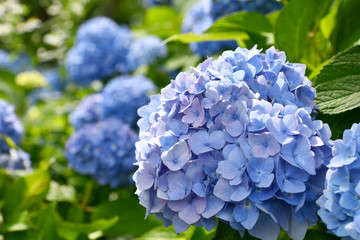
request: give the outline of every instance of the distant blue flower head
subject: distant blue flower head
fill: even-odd
[[[138,39],[134,40],[130,47],[129,52],[127,56],[127,62],[129,70],[130,71],[136,70],[139,66],[151,64],[155,63],[157,59],[166,57],[168,53],[166,45],[162,45],[162,40],[156,36],[151,35]]]
[[[127,71],[127,67],[126,58],[132,37],[130,30],[124,25],[119,25],[110,19],[103,17],[96,17],[82,24],[79,28],[76,35],[76,43],[69,51],[66,57],[66,68],[72,80],[81,85],[85,85],[90,83],[94,80],[103,78],[111,75],[116,72],[122,72]]]
[[[190,72],[182,72],[167,86],[161,90],[161,94],[151,97],[151,102],[138,110],[139,115],[140,141],[136,143],[136,156],[138,169],[133,177],[136,183],[140,204],[146,207],[146,215],[156,214],[157,218],[162,220],[165,226],[173,224],[177,232],[184,232],[190,225],[203,226],[209,231],[217,225],[215,216],[243,234],[246,229],[253,236],[264,239],[276,239],[281,228],[288,232],[289,236],[295,239],[302,239],[308,227],[317,223],[315,198],[320,195],[324,178],[324,164],[328,164],[331,154],[330,128],[310,115],[316,107],[313,100],[315,94],[310,82],[305,76],[305,66],[286,62],[285,54],[276,50],[272,47],[262,54],[255,47],[250,50],[238,48],[234,51],[226,51],[216,60],[208,59]],[[297,92],[312,92],[305,97]]]
[[[144,0],[144,4],[146,8],[149,8],[155,6],[170,5],[172,5],[173,1],[174,0]]]
[[[84,125],[92,123],[96,123],[104,119],[103,97],[103,95],[101,94],[94,94],[86,97],[82,100],[76,108],[70,115],[69,120],[72,125],[75,129],[79,129],[83,127]]]
[[[343,139],[335,140],[333,150],[332,148],[333,157],[328,165],[329,169],[326,174],[326,179],[325,188],[322,195],[317,201],[318,205],[321,207],[318,214],[326,225],[329,231],[340,237],[356,239],[360,238],[360,168],[360,124],[353,124],[350,130],[345,130],[343,134]]]
[[[152,81],[144,76],[140,75],[136,75],[134,76],[125,76],[117,77],[113,79],[107,84],[103,90],[103,103],[104,113],[105,117],[114,117],[123,121],[131,125],[135,124],[138,118],[136,110],[149,102],[148,94],[155,91],[156,88]]]
[[[33,66],[30,58],[29,55],[28,55],[24,53],[20,54],[15,58],[14,59],[11,55],[6,52],[0,49],[0,69],[3,69],[11,72],[15,74],[33,69]]]
[[[81,174],[90,175],[97,180],[100,185],[105,185],[109,184],[112,188],[119,186],[125,186],[131,183],[131,175],[134,171],[133,163],[135,162],[134,153],[135,148],[134,145],[137,140],[137,135],[132,131],[128,125],[116,119],[108,119],[97,123],[85,125],[74,133],[66,143],[66,155],[70,167]]]
[[[8,145],[4,139],[6,137],[8,137],[12,139],[16,145],[19,145],[21,141],[24,132],[23,127],[20,121],[16,115],[14,109],[15,111],[14,106],[10,105],[9,103],[5,101],[0,99],[0,152],[6,152],[10,149]]]
[[[57,68],[52,68],[50,69],[46,69],[41,71],[41,72],[46,78],[51,88],[57,91],[62,91],[64,87],[65,83],[64,81],[65,81],[60,75],[59,69]]]
[[[213,0],[200,0],[189,9],[184,18],[182,26],[182,32],[187,33],[191,32],[196,34],[200,34],[206,31],[219,18],[231,13],[238,11],[256,11],[265,14],[281,8],[283,5],[275,0],[258,0],[254,1],[226,0],[221,0],[217,1]],[[206,57],[227,49],[235,49],[237,45],[236,41],[207,41],[203,42],[190,43],[190,49],[195,53],[203,57]]]
[[[23,170],[27,172],[31,172],[32,168],[29,154],[20,149],[17,150],[13,149],[8,149],[10,150],[6,153],[0,153],[0,167],[5,169],[6,171],[11,172],[18,170]]]

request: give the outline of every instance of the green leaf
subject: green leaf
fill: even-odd
[[[308,34],[312,29],[317,21],[325,14],[326,14],[333,2],[333,0],[324,0],[320,1],[306,0],[291,0],[284,8],[277,19],[274,31],[276,48],[286,52],[288,60],[297,62],[300,61],[306,48]]]
[[[313,84],[317,91],[316,102],[321,111],[326,114],[336,114],[348,111],[360,107],[360,45],[358,45],[341,52],[333,58],[332,62],[324,66],[320,73],[314,81]]]
[[[27,239],[32,240],[50,240],[48,239],[55,240],[60,239],[59,234],[58,236],[57,228],[58,224],[56,223],[56,219],[55,206],[52,204],[46,206],[42,209],[40,211],[34,218],[33,221],[33,230],[29,231],[29,235]]]
[[[177,34],[170,37],[163,42],[166,43],[173,41],[179,41],[183,43],[199,42],[206,41],[230,40],[235,40],[239,42],[239,43],[243,43],[244,40],[248,40],[249,38],[248,34],[247,34],[243,32],[223,32],[219,33],[204,33],[200,35],[195,34],[193,33],[181,34]]]
[[[110,219],[101,219],[88,223],[76,223],[63,221],[60,217],[57,217],[57,224],[58,234],[63,238],[69,240],[75,240],[80,234],[84,234],[88,235],[97,232],[102,232],[112,226],[117,222],[118,218],[117,216]]]
[[[145,210],[139,203],[137,197],[132,195],[130,196],[123,196],[116,201],[104,202],[99,205],[95,207],[94,211],[91,217],[93,220],[105,218],[109,218],[115,216],[119,216],[117,223],[112,227],[106,231],[106,234],[110,236],[117,236],[126,234],[130,235],[137,236],[151,229],[156,226],[162,223],[156,220],[152,216],[145,220]]]
[[[175,34],[180,33],[181,19],[177,12],[171,8],[166,6],[162,6],[158,7],[153,7],[147,10],[144,19],[144,26],[146,31],[151,34],[158,35],[159,37],[166,38]]]
[[[359,12],[360,6],[360,0],[343,0],[341,3],[337,13],[336,20],[336,25],[331,37],[332,38],[332,42],[334,46],[336,51],[341,51],[351,46],[360,39],[360,27],[359,29],[360,21],[360,16]]]
[[[240,240],[241,238],[239,232],[233,228],[228,224],[226,224],[220,221],[218,221],[218,224],[215,236],[213,239],[214,240]]]
[[[246,32],[259,34],[264,33],[268,33],[272,32],[272,26],[268,19],[263,15],[259,13],[253,12],[241,12],[228,15],[217,20],[205,33],[218,33],[220,32],[227,33],[225,32],[238,33]]]

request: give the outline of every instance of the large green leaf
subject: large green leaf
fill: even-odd
[[[235,13],[221,18],[214,23],[212,27],[206,31],[207,33],[224,32],[222,33],[229,32],[234,32],[232,33],[241,32],[259,33],[257,34],[272,32],[272,26],[268,19],[263,15],[259,13],[253,12],[241,12]]]
[[[112,227],[107,230],[105,234],[112,236],[124,235],[125,234],[130,235],[137,236],[151,229],[156,226],[162,223],[151,217],[145,220],[145,210],[139,203],[137,198],[133,195],[129,196],[123,195],[118,200],[114,201],[104,202],[97,206],[96,206],[92,215],[92,220],[114,217],[112,216],[118,216],[119,218],[116,224]]]
[[[229,40],[236,40],[239,44],[243,43],[244,40],[248,40],[249,38],[248,34],[244,32],[215,32],[213,33],[204,33],[200,35],[192,33],[182,34],[177,34],[170,37],[163,42],[167,43],[173,41],[179,41],[185,43],[197,42],[208,41]]]
[[[360,40],[360,27],[359,29],[360,21],[360,16],[359,12],[360,8],[360,0],[342,0],[342,1],[337,12],[336,19],[336,23],[334,31],[332,33],[332,42],[336,51],[346,50],[345,49],[351,46],[356,42]]]
[[[145,20],[144,27],[148,33],[157,35],[163,38],[166,38],[172,35],[180,33],[181,18],[176,11],[169,7],[165,6],[158,7],[154,7],[147,10],[145,16]]]
[[[327,13],[334,0],[324,0],[320,1],[306,0],[291,0],[281,12],[276,22],[274,31],[275,37],[275,43],[277,48],[286,52],[287,56],[290,61],[300,61],[306,48],[308,34],[323,15]]]
[[[320,73],[314,81],[313,86],[316,88],[317,92],[316,102],[321,111],[326,114],[336,114],[348,111],[360,107],[360,45],[348,49],[340,53],[334,57],[332,62],[324,66]]]

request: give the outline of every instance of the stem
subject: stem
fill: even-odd
[[[91,207],[88,207],[87,205],[89,201],[92,194],[93,188],[94,190],[94,184],[95,186],[94,180],[91,180],[86,186],[86,188],[84,196],[81,203],[80,202],[79,208],[85,210],[91,210]]]

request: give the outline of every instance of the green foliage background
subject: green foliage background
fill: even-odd
[[[15,56],[23,51],[29,53],[35,65],[50,66],[62,65],[65,53],[73,44],[74,35],[79,24],[94,16],[105,15],[120,23],[128,24],[134,30],[136,35],[154,34],[166,40],[169,50],[169,57],[156,65],[139,69],[138,73],[146,74],[161,88],[169,83],[168,73],[177,70],[187,70],[201,61],[197,56],[192,55],[187,46],[190,42],[207,40],[234,39],[240,46],[250,48],[255,44],[264,49],[272,45],[285,52],[290,62],[303,63],[307,65],[307,74],[317,91],[316,102],[319,108],[318,118],[329,124],[333,132],[333,139],[341,138],[344,130],[350,128],[352,124],[360,121],[360,48],[358,44],[360,39],[360,2],[356,0],[300,0],[282,1],[285,6],[283,10],[264,16],[258,13],[244,12],[235,13],[220,19],[207,31],[201,35],[179,33],[184,12],[194,1],[175,1],[174,7],[155,7],[145,11],[140,0],[5,0],[0,3],[0,10],[5,9],[0,17],[0,48],[9,51]],[[152,216],[144,220],[145,211],[134,194],[136,188],[116,189],[98,185],[95,181],[86,176],[82,176],[67,168],[67,162],[64,156],[64,144],[73,131],[68,122],[68,116],[82,97],[100,89],[97,85],[82,89],[70,83],[61,96],[50,101],[41,101],[36,104],[30,104],[27,97],[30,90],[16,85],[13,73],[0,71],[0,97],[16,105],[16,109],[24,125],[26,134],[21,146],[26,152],[30,153],[35,171],[28,176],[12,175],[0,169],[0,239],[62,239],[71,240],[94,239],[180,239],[188,240],[215,239],[240,239],[240,235],[227,225],[219,223],[217,231],[207,232],[202,228],[192,227],[184,233],[177,235],[172,227],[165,228]],[[305,239],[337,239],[327,233],[324,225],[320,224],[310,228]],[[285,233],[281,232],[279,239],[288,239]],[[244,235],[244,239],[253,239],[248,235]],[[17,10],[10,8],[15,4]]]

